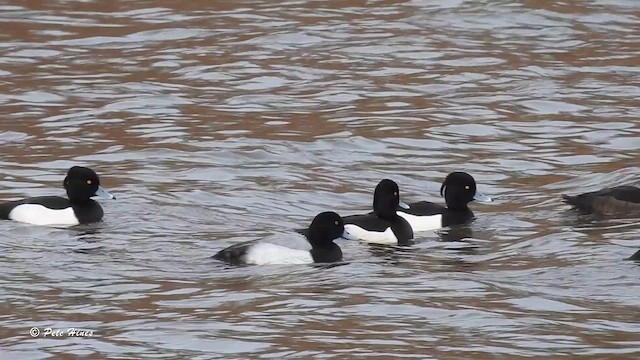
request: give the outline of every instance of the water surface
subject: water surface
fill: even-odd
[[[639,218],[601,219],[578,217],[559,201],[560,194],[582,192],[619,184],[639,184],[640,6],[636,1],[589,1],[549,4],[536,1],[222,1],[208,2],[162,1],[92,2],[58,1],[39,3],[11,0],[0,6],[0,199],[62,194],[61,182],[68,167],[77,164],[94,167],[118,201],[103,201],[105,222],[71,229],[53,229],[6,222],[0,223],[0,349],[3,358],[37,359],[76,356],[194,358],[317,358],[406,357],[444,359],[522,358],[635,359],[640,353],[639,266],[624,259],[640,248]],[[276,266],[230,268],[209,258],[220,249],[241,241],[268,237],[285,239],[321,211],[333,210],[345,215],[369,210],[374,185],[385,176],[399,182],[404,200],[442,201],[437,192],[447,172],[464,169],[476,178],[480,190],[496,198],[493,205],[472,204],[478,220],[470,225],[418,235],[415,245],[401,249],[340,241],[346,259],[342,266]],[[93,329],[91,337],[30,337],[29,328]]]

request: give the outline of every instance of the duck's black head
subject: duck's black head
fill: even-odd
[[[74,166],[69,169],[65,178],[63,184],[68,196],[71,201],[80,202],[89,200],[92,196],[98,196],[109,199],[115,199],[115,197],[109,193],[100,186],[100,181],[98,175],[90,168],[78,166]]]
[[[475,200],[479,202],[492,202],[491,198],[481,193],[477,192],[476,183],[472,176],[464,172],[451,172],[446,178],[441,187],[440,192],[441,196],[444,196],[448,208],[452,210],[464,210],[468,209],[467,203]]]
[[[388,179],[384,179],[376,186],[374,193],[373,208],[375,215],[382,219],[392,219],[397,217],[396,211],[400,203],[401,205],[399,187],[395,181]]]
[[[335,239],[343,237],[345,231],[343,219],[336,212],[322,212],[314,218],[308,229],[307,236],[309,243],[314,247],[325,247],[331,245]]]

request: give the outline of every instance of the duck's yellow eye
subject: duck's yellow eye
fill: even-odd
[[[87,180],[86,183],[86,184],[91,185],[92,183],[92,181],[91,180]]]
[[[335,225],[339,225],[339,221],[336,220],[334,223]]]
[[[465,185],[465,190],[469,190],[470,188],[470,186],[469,185]]]

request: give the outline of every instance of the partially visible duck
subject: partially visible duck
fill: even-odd
[[[564,202],[572,206],[577,209],[582,213],[587,214],[612,215],[613,214],[627,214],[631,212],[636,212],[640,213],[640,188],[632,186],[616,186],[618,187],[606,188],[596,191],[584,193],[572,196],[568,195],[562,195]]]
[[[398,208],[398,214],[408,221],[414,232],[433,230],[448,226],[463,224],[470,221],[474,218],[474,214],[468,206],[468,202],[475,201],[485,203],[492,202],[491,198],[477,191],[476,183],[473,177],[467,173],[463,172],[452,172],[445,179],[440,190],[440,195],[445,197],[446,206],[430,202],[424,201],[410,203],[408,209],[404,209]]]

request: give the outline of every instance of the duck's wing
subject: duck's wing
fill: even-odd
[[[605,195],[613,196],[612,197],[618,200],[623,201],[634,203],[640,203],[640,188],[632,186],[620,186],[609,189],[611,190]]]
[[[65,209],[71,207],[69,199],[61,197],[55,196],[43,196],[39,197],[33,197],[20,200],[5,202],[0,204],[0,219],[9,219],[9,215],[13,209],[20,205],[27,204],[40,205],[46,208],[54,210],[60,210]]]
[[[232,245],[220,251],[211,257],[212,258],[230,263],[235,265],[244,264],[244,258],[250,247],[258,242],[258,240],[251,240]]]

